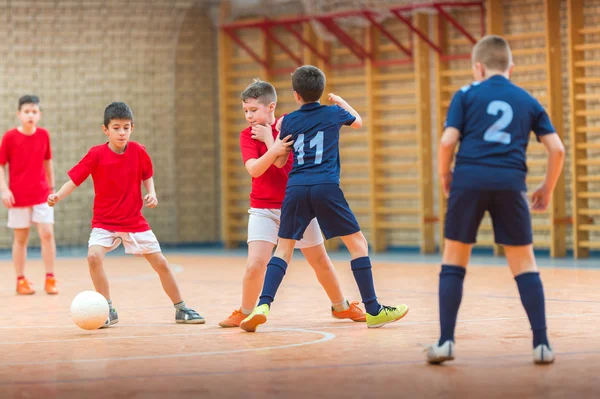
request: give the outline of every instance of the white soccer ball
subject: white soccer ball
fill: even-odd
[[[71,316],[76,325],[85,330],[94,330],[99,328],[104,324],[108,317],[109,313],[109,307],[106,298],[101,294],[95,291],[88,291],[90,290],[79,293],[73,300],[71,306]]]

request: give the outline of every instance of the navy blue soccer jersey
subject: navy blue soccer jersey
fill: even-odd
[[[526,158],[526,151],[531,130],[538,136],[554,133],[555,129],[541,104],[525,90],[517,86],[502,76],[494,76],[481,82],[476,82],[460,89],[454,96],[450,105],[445,126],[457,128],[460,132],[460,143],[454,171],[453,187],[507,190],[526,190],[525,178],[527,173]]]
[[[280,137],[292,136],[294,153],[294,161],[292,170],[289,175],[288,186],[327,184],[340,184],[340,178],[339,139],[340,129],[343,125],[350,125],[357,119],[347,111],[337,105],[327,106],[315,102],[302,105],[299,109],[285,116],[282,123]]]

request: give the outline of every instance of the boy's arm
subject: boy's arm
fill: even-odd
[[[47,201],[48,205],[52,207],[61,200],[65,198],[71,194],[77,187],[77,186],[71,179],[62,186],[58,192],[49,195]]]
[[[55,178],[53,164],[52,158],[48,160],[44,160],[44,166],[46,174],[46,178],[52,190],[53,193],[55,189]]]
[[[154,208],[157,206],[158,202],[156,195],[155,187],[154,184],[153,177],[151,177],[143,181],[144,188],[145,188],[147,192],[147,196],[144,196],[144,200],[146,201],[146,206],[150,208]]]
[[[0,189],[2,196],[2,200],[3,204],[6,208],[10,208],[14,205],[15,201],[14,196],[7,184],[6,175],[6,170],[5,165],[0,165]]]
[[[352,108],[343,98],[332,93],[329,93],[329,100],[333,102],[348,112],[357,119],[349,126],[352,128],[357,129],[362,127],[362,119],[357,111]]]
[[[276,167],[281,161],[277,159],[281,156],[285,156],[286,163],[288,154],[289,156],[290,147],[293,143],[290,136],[285,137],[283,140],[277,139],[271,148],[264,154],[261,157],[257,158],[248,159],[245,164],[246,169],[251,176],[255,178],[259,177],[266,172],[267,169],[277,161],[278,161]]]
[[[452,173],[450,169],[453,160],[456,147],[460,137],[460,133],[459,130],[453,127],[447,127],[444,131],[441,139],[438,154],[438,172],[445,196],[448,197],[452,180]]]
[[[539,136],[539,139],[546,148],[548,155],[547,167],[545,179],[537,190],[532,194],[532,208],[537,211],[545,211],[550,203],[553,191],[561,174],[565,157],[565,148],[558,134],[553,133]]]

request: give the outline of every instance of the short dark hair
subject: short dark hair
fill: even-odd
[[[246,87],[246,88],[241,94],[241,98],[244,103],[249,99],[257,99],[259,103],[266,105],[277,102],[277,96],[275,88],[269,83],[265,81],[258,79],[254,79],[252,83]]]
[[[304,65],[296,69],[292,75],[292,86],[294,91],[302,98],[304,102],[314,102],[319,101],[325,89],[326,79],[325,74],[317,67],[310,65]]]
[[[133,114],[131,109],[126,103],[122,102],[114,102],[106,107],[104,114],[104,126],[108,128],[109,125],[112,120],[130,120],[133,125]]]
[[[474,47],[472,53],[472,62],[474,63],[479,62],[488,68],[493,70],[505,72],[509,69],[512,63],[512,56],[510,47],[507,41],[500,36],[494,35],[486,35],[477,42]]]
[[[37,105],[39,108],[40,102],[40,100],[38,96],[34,95],[24,95],[19,99],[18,108],[19,112],[24,104],[30,104]]]

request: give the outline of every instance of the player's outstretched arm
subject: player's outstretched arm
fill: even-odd
[[[532,209],[536,211],[545,211],[548,207],[550,203],[553,191],[557,183],[563,168],[565,156],[565,148],[558,134],[554,133],[538,137],[547,150],[548,156],[546,175],[544,180],[538,189],[532,194]]]
[[[347,111],[356,118],[354,122],[349,127],[356,129],[362,127],[362,119],[357,111],[352,108],[343,98],[332,93],[329,93],[329,100],[333,102],[339,106]]]
[[[255,178],[260,177],[272,165],[277,161],[277,166],[283,161],[277,159],[281,156],[286,156],[286,161],[290,151],[290,146],[294,144],[291,140],[291,135],[288,135],[282,140],[277,139],[271,148],[258,159],[253,158],[246,161],[245,166],[250,175]]]
[[[52,207],[61,200],[65,198],[73,192],[77,187],[73,181],[70,180],[62,186],[58,192],[49,195],[47,201],[48,205]]]
[[[9,189],[6,178],[6,172],[5,165],[0,165],[0,190],[1,192],[3,205],[7,208],[11,208],[15,202],[14,196],[11,190]]]
[[[460,133],[459,130],[453,127],[449,127],[444,130],[438,151],[438,172],[445,196],[448,197],[450,192],[450,188],[452,180],[452,176],[451,167],[456,147],[460,137]]]
[[[145,189],[146,189],[147,194],[148,195],[144,196],[144,201],[146,202],[146,206],[150,208],[155,208],[158,204],[153,177],[143,180],[143,184]]]

